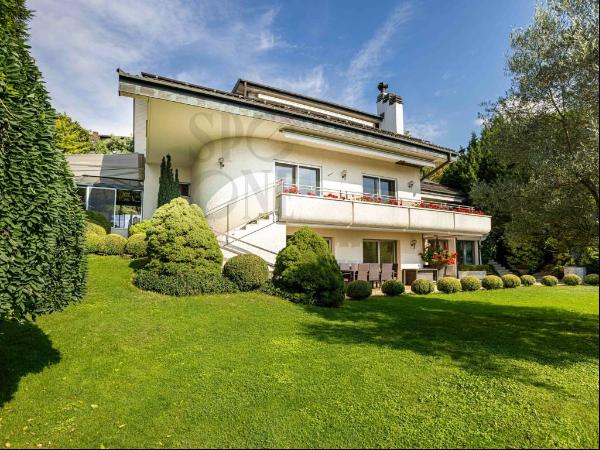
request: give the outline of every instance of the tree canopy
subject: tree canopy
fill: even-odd
[[[65,113],[61,113],[56,116],[55,125],[55,144],[57,148],[61,150],[66,154],[83,154],[93,152],[93,143],[89,131],[81,126],[78,122],[74,120]]]

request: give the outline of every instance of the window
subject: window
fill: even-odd
[[[330,237],[324,237],[325,241],[326,241],[331,252],[333,255],[333,239]]]
[[[390,240],[363,240],[363,263],[396,263],[396,241]]]
[[[142,191],[123,189],[96,187],[79,187],[78,192],[86,210],[93,211],[101,214],[108,220],[112,227],[125,229],[137,221],[141,220],[142,214]],[[87,204],[84,202],[87,196]]]
[[[180,195],[184,197],[189,197],[190,189],[190,185],[187,183],[180,183],[179,186]]]
[[[312,195],[320,195],[320,169],[313,167],[282,163],[275,163],[275,177],[277,181],[281,180],[284,185],[284,189],[290,188],[293,185],[298,185],[298,193]]]
[[[458,240],[457,243],[458,263],[466,265],[475,264],[475,241],[466,241]]]
[[[363,193],[369,195],[377,197],[389,198],[396,199],[396,188],[395,181],[390,179],[385,179],[377,177],[367,176],[363,176]]]
[[[431,239],[428,239],[428,245],[433,246],[431,247],[446,249],[444,248],[449,248],[449,241],[447,240],[443,240],[435,238]]]

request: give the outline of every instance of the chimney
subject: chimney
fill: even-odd
[[[403,98],[393,93],[387,93],[388,84],[381,81],[378,85],[378,89],[380,93],[377,98],[377,113],[382,119],[380,125],[380,129],[404,135]]]

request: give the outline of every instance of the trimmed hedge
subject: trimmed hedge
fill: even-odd
[[[146,233],[147,229],[151,226],[151,219],[147,219],[149,220],[144,220],[136,224],[130,226],[128,232],[130,237],[136,234],[142,233]]]
[[[125,251],[128,254],[136,258],[143,257],[147,256],[147,249],[146,234],[142,232],[130,236],[127,240]]]
[[[512,274],[508,274],[503,276],[502,277],[503,284],[505,288],[516,288],[521,286],[521,282],[520,278],[516,275]]]
[[[109,234],[111,231],[111,225],[107,218],[99,212],[93,211],[85,211],[87,221],[91,223],[95,224],[101,227],[105,230],[105,234]]]
[[[397,280],[390,280],[384,281],[381,287],[382,293],[388,296],[395,296],[403,294],[405,291],[405,287],[403,283]]]
[[[291,302],[299,304],[312,305],[314,304],[314,300],[309,294],[303,293],[292,293],[288,291],[281,289],[277,287],[269,280],[263,285],[259,289],[259,291],[269,295],[282,298]]]
[[[435,286],[433,282],[427,279],[420,278],[415,280],[411,285],[411,291],[416,294],[421,295],[426,295],[431,293],[435,291]]]
[[[88,254],[97,254],[101,253],[102,246],[104,242],[106,235],[100,235],[92,233],[87,233],[85,238],[85,242],[86,250]]]
[[[568,274],[563,277],[562,282],[566,285],[572,286],[576,286],[580,285],[582,280],[581,279],[578,275],[574,274]]]
[[[530,275],[522,275],[520,278],[522,285],[526,287],[535,285],[536,281],[535,277],[534,277]]]
[[[366,281],[362,280],[356,280],[349,283],[346,289],[346,295],[353,299],[360,300],[365,299],[371,296],[372,292],[372,287],[370,283]]]
[[[599,275],[597,274],[589,274],[584,277],[584,283],[588,285],[598,286],[599,282]]]
[[[125,251],[125,247],[127,243],[127,239],[121,235],[115,234],[109,234],[103,237],[100,247],[99,252],[106,255],[122,255]]]
[[[481,281],[478,277],[472,276],[466,276],[461,279],[461,286],[464,292],[465,291],[476,291],[480,290],[482,286]]]
[[[260,288],[268,279],[269,273],[267,263],[261,258],[255,255],[249,254],[246,254],[233,257],[226,262],[223,269],[223,276],[234,282],[241,291],[250,291]]]
[[[482,287],[487,290],[503,289],[504,285],[502,278],[495,275],[487,275],[482,281]]]
[[[314,231],[307,227],[302,227],[289,238],[286,246],[278,253],[273,274],[273,284],[280,289],[296,294],[306,294],[311,297],[314,304],[321,306],[336,307],[341,305],[345,299],[343,278],[338,264],[330,251],[326,241]]]
[[[558,280],[555,276],[549,275],[545,275],[547,276],[542,277],[541,282],[544,286],[547,286],[552,287],[557,285],[558,284]]]
[[[230,293],[238,292],[237,286],[231,281],[212,271],[201,271],[183,270],[167,275],[143,268],[137,271],[134,276],[134,285],[141,289],[160,293],[165,295],[176,296],[183,296],[203,294]]]
[[[444,277],[437,282],[437,289],[441,292],[449,294],[458,292],[462,291],[462,287],[461,282],[459,279],[452,277]]]
[[[86,236],[89,234],[93,234],[99,236],[104,236],[107,234],[104,228],[101,226],[95,223],[90,222],[86,222]]]

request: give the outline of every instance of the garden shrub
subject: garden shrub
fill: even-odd
[[[272,296],[279,297],[294,303],[310,305],[314,305],[314,300],[309,294],[303,293],[293,293],[279,288],[274,285],[270,279],[259,288],[259,291]]]
[[[560,265],[554,265],[556,266],[552,266],[549,271],[551,275],[559,279],[564,277],[564,266]]]
[[[381,287],[382,293],[388,296],[396,296],[405,293],[405,287],[403,283],[397,280],[388,280],[383,283]]]
[[[341,305],[344,300],[344,281],[338,264],[330,251],[326,241],[314,231],[307,227],[302,227],[290,237],[285,248],[278,253],[273,274],[273,284],[280,289],[293,293],[301,293],[308,294],[313,300],[316,305],[336,307]]]
[[[580,285],[582,280],[580,279],[582,278],[575,274],[568,274],[563,277],[562,281],[565,285],[574,286]]]
[[[261,258],[255,255],[249,254],[245,254],[232,257],[226,262],[223,269],[223,275],[230,280],[234,282],[241,291],[248,291],[260,288],[268,279],[269,273],[267,263]]]
[[[86,220],[91,223],[101,226],[105,230],[105,234],[109,234],[111,231],[111,225],[107,218],[99,212],[93,211],[86,211]]]
[[[372,287],[370,283],[366,281],[362,280],[356,280],[349,283],[346,289],[346,295],[353,299],[360,300],[365,299],[371,296],[372,292]]]
[[[516,275],[512,274],[507,274],[503,276],[502,277],[502,281],[505,288],[516,288],[521,286],[521,282],[520,278]]]
[[[142,268],[135,273],[134,278],[134,284],[141,289],[156,292],[167,295],[176,296],[182,296],[204,294],[229,293],[233,293],[238,291],[237,286],[230,280],[213,271],[193,270],[179,270],[175,273],[168,274],[162,274],[155,271]]]
[[[177,198],[157,209],[146,231],[147,241],[147,254],[149,258],[149,262],[146,268],[161,274],[169,275],[189,270],[196,271],[213,272],[220,275],[223,256],[214,232],[210,228],[200,207],[194,204],[190,205],[186,199]]]
[[[136,224],[130,226],[128,232],[130,237],[136,234],[141,233],[146,233],[147,229],[151,226],[151,219],[147,219],[149,220],[144,220]]]
[[[534,277],[530,275],[522,275],[520,278],[523,286],[530,286],[535,285],[536,281],[535,277]]]
[[[121,235],[115,234],[108,234],[102,238],[99,252],[106,255],[122,255],[125,251],[125,247],[127,243],[127,239]]]
[[[542,277],[541,282],[544,286],[551,286],[549,287],[555,286],[558,284],[558,280],[555,276],[549,275],[545,275],[547,276]]]
[[[461,264],[459,268],[459,271],[490,271],[490,266],[486,264],[474,265],[476,264]]]
[[[461,281],[459,279],[452,277],[444,277],[437,282],[437,289],[441,292],[450,294],[461,291],[462,289]]]
[[[93,234],[97,236],[104,236],[107,234],[104,228],[97,224],[90,222],[86,222],[86,232],[85,230],[86,235]]]
[[[416,294],[425,295],[434,292],[435,288],[434,283],[427,279],[421,278],[415,280],[411,285],[411,291]]]
[[[85,242],[86,250],[88,254],[97,254],[101,253],[102,247],[106,234],[100,235],[93,233],[86,233]]]
[[[56,149],[53,138],[55,114],[41,74],[27,44],[29,30],[28,24],[31,14],[22,0],[0,2],[0,318],[24,320],[64,309],[68,304],[81,300],[85,290],[86,269],[85,246],[85,217],[71,171],[62,153]]]
[[[127,240],[125,248],[125,252],[130,255],[136,258],[145,257],[147,254],[147,248],[146,235],[143,231],[138,233],[130,236]]]
[[[584,277],[584,284],[596,286],[599,284],[599,275],[597,274],[589,274]]]
[[[461,286],[464,291],[477,291],[481,289],[482,283],[481,285],[481,281],[478,277],[472,276],[466,276],[461,279]]]
[[[503,289],[504,285],[502,278],[495,275],[487,275],[482,281],[482,287],[487,290]]]

